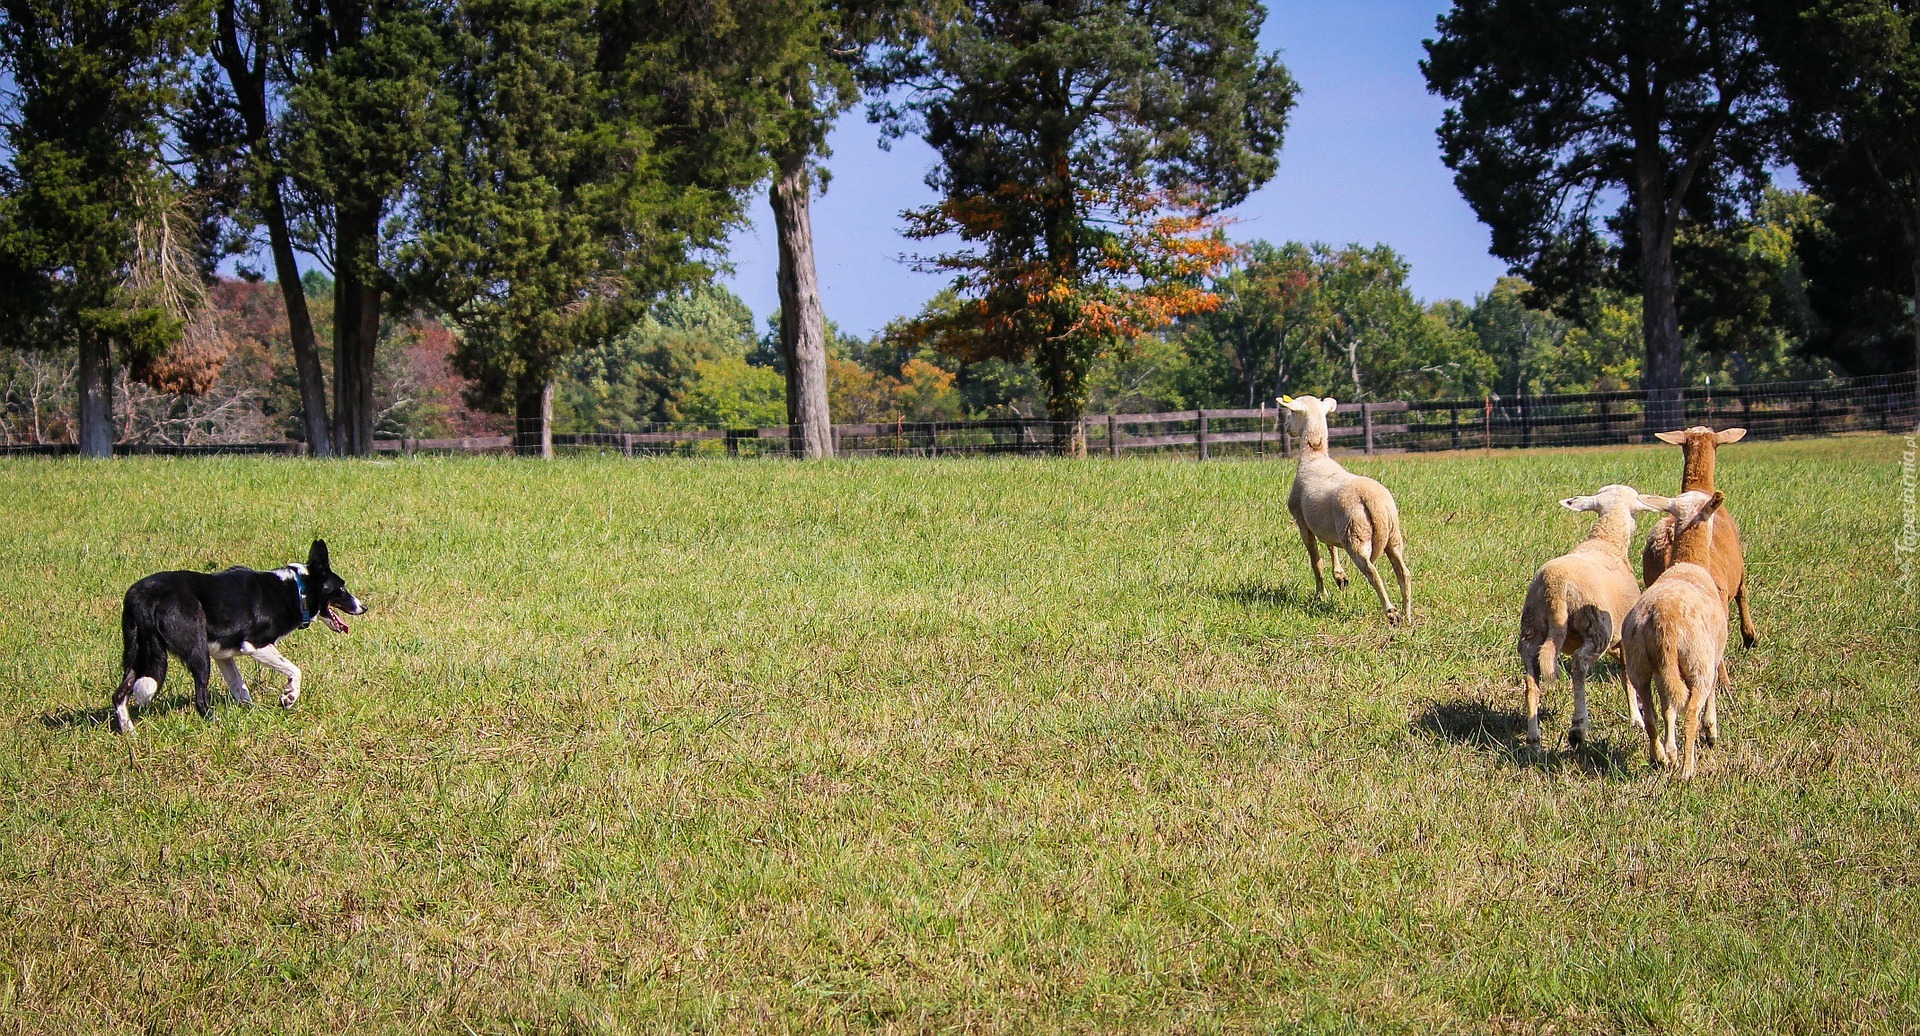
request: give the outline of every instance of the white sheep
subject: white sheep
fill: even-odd
[[[1580,745],[1590,729],[1585,680],[1594,661],[1618,645],[1623,620],[1640,595],[1640,587],[1629,562],[1636,513],[1657,510],[1641,502],[1639,492],[1629,485],[1607,485],[1593,495],[1560,500],[1562,506],[1574,511],[1598,513],[1591,534],[1571,551],[1542,564],[1529,586],[1522,609],[1518,647],[1525,675],[1527,743],[1536,747],[1541,743],[1538,715],[1544,691],[1553,685],[1558,657],[1567,653],[1574,697],[1574,710],[1568,736],[1570,744]],[[1637,702],[1628,694],[1629,712],[1636,728],[1644,726]]]
[[[1725,679],[1725,659],[1729,614],[1725,598],[1706,565],[1711,557],[1715,514],[1725,497],[1692,490],[1672,499],[1643,495],[1640,501],[1676,517],[1670,564],[1629,611],[1622,625],[1621,650],[1627,682],[1645,715],[1651,765],[1670,766],[1677,760],[1676,725],[1685,710],[1685,751],[1678,776],[1689,780],[1696,770],[1696,744],[1704,712],[1709,746],[1719,739],[1715,703],[1717,684]]]
[[[1301,442],[1301,453],[1287,505],[1308,551],[1316,584],[1316,595],[1325,595],[1319,543],[1344,550],[1377,592],[1389,624],[1412,621],[1411,582],[1396,503],[1385,487],[1375,480],[1350,473],[1327,454],[1327,415],[1334,412],[1338,402],[1332,398],[1282,396],[1278,403],[1287,410],[1287,431]],[[1375,563],[1384,554],[1392,564],[1398,577],[1402,607],[1395,610]],[[1330,549],[1336,585],[1343,588],[1349,583],[1337,553]]]

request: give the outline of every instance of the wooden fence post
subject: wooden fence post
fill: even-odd
[[[1533,439],[1532,414],[1528,397],[1523,394],[1518,397],[1517,404],[1519,412],[1522,434],[1522,447],[1531,447]]]
[[[1108,450],[1110,459],[1117,459],[1118,453],[1117,426],[1117,420],[1115,415],[1109,413],[1107,421]]]
[[[1372,414],[1372,403],[1362,401],[1361,406],[1364,431],[1365,453],[1371,455],[1375,452],[1374,437],[1374,424]]]
[[[1460,416],[1460,408],[1456,405],[1450,407],[1451,429],[1451,448],[1458,451],[1461,447]]]
[[[1197,440],[1198,450],[1198,460],[1203,461],[1209,460],[1209,422],[1207,412],[1203,409],[1196,411],[1198,422]]]

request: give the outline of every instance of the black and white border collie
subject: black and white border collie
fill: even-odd
[[[169,571],[147,576],[130,587],[123,600],[123,678],[114,696],[115,729],[130,734],[133,728],[127,702],[146,706],[165,682],[169,653],[181,657],[195,680],[195,705],[203,717],[212,718],[209,661],[217,663],[236,703],[252,704],[234,657],[244,654],[285,675],[290,683],[279,704],[290,709],[300,696],[301,671],[274,648],[278,640],[318,619],[339,634],[349,631],[334,609],[353,616],[365,613],[365,607],[331,569],[325,541],[314,540],[305,566],[294,562],[266,573],[238,566],[216,573]]]

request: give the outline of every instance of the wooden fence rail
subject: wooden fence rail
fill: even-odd
[[[950,422],[886,422],[833,425],[835,452],[844,456],[941,456],[997,453],[1045,454],[1077,438],[1091,453],[1119,457],[1125,452],[1186,453],[1204,461],[1222,455],[1294,454],[1282,413],[1272,406],[1089,416],[1072,425],[1028,418]],[[1341,403],[1329,424],[1330,445],[1338,451],[1363,453],[1619,444],[1647,441],[1644,394],[1624,391],[1526,397]],[[1827,381],[1684,389],[1682,403],[1688,424],[1741,425],[1757,438],[1871,431],[1913,431],[1920,419],[1912,373]],[[626,455],[769,456],[788,454],[793,440],[789,427],[727,428],[656,425],[621,431],[552,434],[557,450],[614,452]],[[408,454],[424,451],[516,453],[515,437],[501,436],[375,440],[375,451]],[[304,453],[300,442],[242,444],[123,444],[116,453]],[[72,444],[0,444],[0,453],[74,453]]]

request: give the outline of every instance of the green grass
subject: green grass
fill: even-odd
[[[1418,624],[1391,631],[1363,582],[1320,603],[1284,505],[1289,463],[885,461],[846,463],[439,460],[326,464],[255,459],[0,462],[0,1032],[1260,1031],[1773,1032],[1893,1031],[1920,1028],[1920,723],[1912,710],[1920,589],[1896,583],[1900,439],[1876,437],[1728,447],[1720,480],[1745,531],[1761,647],[1734,652],[1723,739],[1688,786],[1648,772],[1610,664],[1594,694],[1595,743],[1567,749],[1565,681],[1544,718],[1549,750],[1520,746],[1517,609],[1534,567],[1584,537],[1587,522],[1554,502],[1614,481],[1674,492],[1680,453],[1669,447],[1351,461],[1394,489],[1407,523]],[[237,708],[217,689],[217,724],[198,718],[180,666],[128,741],[104,722],[118,661],[120,593],[148,571],[302,559],[314,534],[372,609],[344,639],[316,626],[282,644],[307,675],[298,709]],[[245,662],[258,701],[272,702],[281,681]]]

